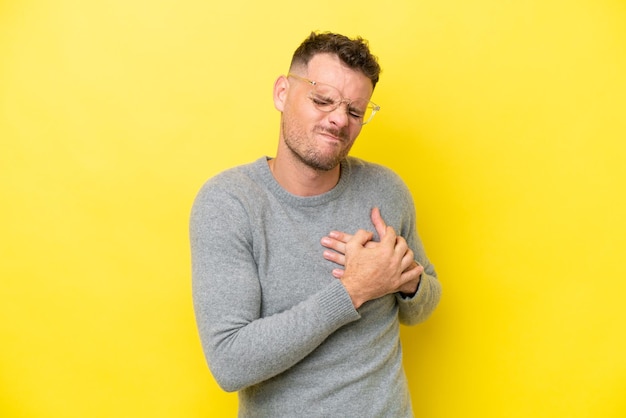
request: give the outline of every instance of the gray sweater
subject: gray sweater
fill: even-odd
[[[202,187],[193,205],[190,222],[193,298],[198,329],[209,368],[219,385],[226,391],[239,391],[239,417],[412,417],[411,402],[402,363],[399,322],[410,325],[423,321],[432,313],[439,301],[441,288],[417,234],[413,200],[403,181],[389,169],[351,157],[342,162],[340,182],[329,192],[314,197],[298,197],[287,192],[274,180],[264,156],[253,163],[228,170],[212,178]],[[338,266],[322,258],[320,239],[333,229],[353,234],[358,229],[375,230],[370,219],[371,208],[378,206],[385,221],[404,237],[425,269],[417,294],[409,299],[394,294],[365,303],[356,311],[342,283],[330,274]]]

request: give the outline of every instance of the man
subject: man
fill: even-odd
[[[414,204],[406,186],[391,170],[347,155],[362,128],[379,108],[370,100],[381,69],[365,41],[330,33],[312,33],[294,53],[288,75],[280,76],[274,84],[274,104],[282,114],[276,158],[262,158],[250,164],[225,171],[208,181],[198,193],[192,210],[190,226],[194,306],[201,340],[210,369],[222,389],[239,392],[239,417],[412,417],[410,397],[402,364],[398,323],[413,324],[423,321],[433,312],[440,298],[441,287],[416,231]]]

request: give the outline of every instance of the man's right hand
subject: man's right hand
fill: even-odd
[[[413,252],[408,246],[404,238],[397,236],[393,228],[386,225],[378,208],[374,208],[371,215],[372,221],[378,234],[381,238],[380,242],[373,242],[373,232],[361,230],[352,235],[337,231],[332,231],[329,236],[322,239],[322,245],[334,251],[325,251],[323,257],[344,266],[344,269],[333,269],[333,275],[341,280],[351,298],[356,309],[366,302],[390,294],[398,292],[409,294],[415,293],[424,268],[415,262]]]

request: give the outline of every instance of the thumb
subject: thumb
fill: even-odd
[[[387,226],[383,235],[380,241],[381,243],[382,244],[390,246],[390,248],[394,248],[396,247],[397,239],[397,235],[394,230],[392,226]]]
[[[387,228],[386,222],[385,222],[380,213],[380,209],[378,207],[374,207],[371,212],[371,219],[373,224],[380,239],[382,240],[386,232]]]

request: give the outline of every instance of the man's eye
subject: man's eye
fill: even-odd
[[[359,119],[363,118],[364,112],[358,109],[350,108],[349,111],[350,116]]]
[[[334,100],[330,98],[315,95],[311,98],[316,105],[325,106],[333,105],[334,104]]]

